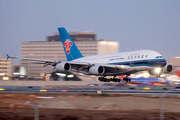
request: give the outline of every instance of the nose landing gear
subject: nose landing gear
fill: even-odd
[[[127,76],[122,79],[126,82],[131,82],[131,80],[132,79],[128,78],[128,76]]]

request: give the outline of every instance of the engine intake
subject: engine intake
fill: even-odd
[[[105,68],[102,66],[92,66],[91,68],[90,66],[89,72],[90,74],[97,75],[103,74],[105,72]]]
[[[62,61],[62,62],[57,64],[55,67],[55,69],[59,71],[70,70],[71,69],[71,65],[68,63],[64,61]]]

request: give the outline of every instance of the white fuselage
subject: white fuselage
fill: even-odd
[[[129,74],[134,73],[140,71],[153,69],[155,67],[163,67],[166,65],[166,61],[165,60],[160,53],[157,52],[152,50],[138,50],[136,51],[122,52],[110,54],[106,54],[100,55],[90,56],[84,57],[77,59],[76,59],[72,61],[81,62],[87,62],[94,65],[114,65],[115,67],[119,67],[123,65],[129,66],[132,68],[133,66],[133,70],[131,69],[129,69]],[[105,73],[105,75],[111,75],[118,74],[116,75],[124,74],[124,71],[117,70],[116,72],[115,70],[108,68],[106,68],[108,72]],[[126,73],[128,72],[127,70]]]
[[[83,62],[87,62],[93,64],[101,64],[118,63],[126,62],[137,61],[145,60],[158,59],[163,59],[161,58],[155,58],[158,56],[162,56],[161,54],[155,51],[151,50],[137,50],[137,51],[121,52],[117,53],[107,54],[97,55],[84,57],[77,59],[76,59],[72,61]]]

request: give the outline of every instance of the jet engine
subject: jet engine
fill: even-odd
[[[173,68],[172,65],[168,64],[166,64],[166,65],[163,69],[164,73],[168,73],[172,72]]]
[[[151,70],[149,70],[149,74],[151,75],[160,76],[164,71],[164,73],[168,73],[172,72],[173,68],[172,65],[168,64],[164,67],[162,68],[157,67],[159,68],[155,68]]]
[[[98,65],[90,67],[89,72],[90,74],[97,75],[103,74],[105,72],[105,68],[102,66],[96,66]]]
[[[71,69],[71,65],[68,63],[64,61],[62,61],[62,62],[57,64],[55,67],[55,69],[59,71],[70,70]]]

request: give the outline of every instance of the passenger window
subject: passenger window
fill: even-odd
[[[128,59],[130,59],[130,56],[128,56]]]
[[[143,55],[140,57],[143,58],[145,56]]]
[[[140,58],[140,55],[137,57]]]
[[[131,56],[131,59],[133,59],[133,56]]]
[[[134,56],[134,59],[136,59],[136,56]]]
[[[147,57],[148,57],[148,55],[144,56]]]

